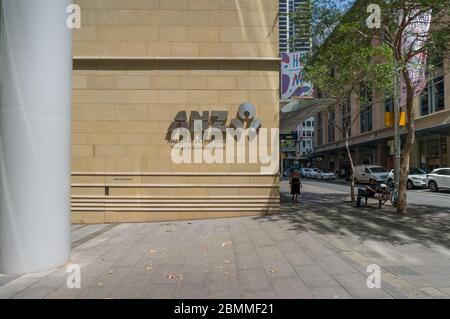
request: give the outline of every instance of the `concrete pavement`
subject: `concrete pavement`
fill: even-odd
[[[285,194],[281,213],[270,216],[143,224],[93,225],[74,225],[72,231],[72,263],[81,266],[81,288],[68,289],[66,282],[69,273],[62,267],[41,273],[18,276],[0,276],[0,298],[450,298],[450,211],[436,207],[411,207],[409,216],[403,217],[397,216],[392,208],[379,209],[375,206],[357,209],[347,202],[347,191],[320,183],[305,181],[300,204],[291,205]],[[367,265],[376,264],[381,267],[381,288],[368,289],[367,284]],[[283,181],[281,189],[287,195],[288,185]]]

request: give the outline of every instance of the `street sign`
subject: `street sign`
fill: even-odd
[[[296,141],[298,140],[298,136],[297,132],[292,132],[290,133],[280,134],[280,140],[286,140],[284,141],[289,140]]]

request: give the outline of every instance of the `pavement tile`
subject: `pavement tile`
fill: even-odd
[[[140,296],[141,299],[165,299],[174,298],[175,296],[176,291],[177,287],[176,285],[148,285],[144,290]]]
[[[0,287],[0,299],[3,299],[10,298],[21,292],[34,284],[39,280],[35,278],[20,278],[20,277]]]
[[[363,208],[356,210],[343,200],[347,193],[331,189],[326,183],[305,183],[301,203],[294,206],[282,204],[281,213],[259,218],[249,217],[161,223],[74,226],[72,236],[74,243],[71,262],[82,266],[81,289],[69,289],[66,284],[67,274],[64,266],[45,272],[15,276],[0,275],[0,298],[216,298],[450,298],[449,238],[446,231],[450,215],[424,208],[418,214],[413,210],[404,218],[395,215],[392,209]],[[382,272],[381,289],[369,289],[366,284],[367,275],[366,266],[378,263]],[[281,189],[288,189],[283,181]]]
[[[70,289],[65,285],[51,291],[51,292],[43,298],[48,299],[74,299],[78,297],[82,292],[82,289],[78,289],[76,288]]]
[[[118,299],[136,299],[140,298],[145,288],[143,287],[130,286],[126,286],[122,287],[120,286],[114,289],[113,289],[111,293],[107,296],[107,298]]]
[[[51,288],[29,288],[13,296],[13,299],[43,299],[55,289]]]
[[[300,278],[273,278],[271,280],[278,298],[289,299],[310,299],[315,298],[311,291]]]
[[[311,266],[299,266],[295,267],[296,272],[305,283],[308,287],[312,288],[325,287],[336,286],[340,286],[323,268],[318,265],[313,265]]]
[[[95,288],[87,287],[89,288],[82,289],[81,293],[75,298],[80,299],[106,299],[108,296],[113,290],[113,288],[109,287],[103,287]]]
[[[420,289],[432,297],[436,298],[440,297],[444,297],[447,295],[444,292],[434,287],[421,287]]]
[[[266,271],[259,269],[250,269],[246,270],[238,270],[237,276],[240,284],[242,288],[246,291],[269,290],[273,290],[272,285],[267,275]]]
[[[334,278],[347,292],[355,298],[365,298],[376,299],[380,298],[387,299],[391,299],[392,297],[391,295],[383,290],[383,285],[379,288],[368,288],[367,283],[367,278],[361,274],[353,274],[351,275],[347,274],[345,275],[335,275]]]
[[[352,296],[343,288],[339,286],[324,286],[322,287],[315,287],[311,289],[311,292],[316,299],[352,299]]]

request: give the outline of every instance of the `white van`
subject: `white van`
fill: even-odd
[[[380,166],[376,165],[361,165],[355,167],[355,183],[367,183],[372,184],[382,182],[387,182],[389,172],[384,168]]]

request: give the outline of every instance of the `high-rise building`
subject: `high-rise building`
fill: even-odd
[[[280,15],[279,20],[279,47],[280,53],[286,52],[301,51],[310,51],[311,41],[309,35],[305,35],[305,37],[301,37],[295,34],[298,31],[292,15],[295,11],[300,10],[309,10],[309,0],[279,0],[279,11]]]

